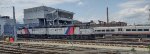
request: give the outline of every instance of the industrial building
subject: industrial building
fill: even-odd
[[[14,20],[12,18],[11,20],[9,16],[0,16],[0,36],[5,35],[14,35],[14,29],[13,31],[14,25]]]
[[[52,26],[56,25],[60,25],[58,26],[63,25],[71,25],[73,21],[73,17],[74,13],[69,11],[59,9],[51,8],[53,7],[39,6],[41,7],[36,7],[32,8],[24,9],[24,23],[30,26],[32,25],[33,27],[33,25],[36,26],[49,26],[54,25]]]
[[[75,21],[74,25],[77,26],[81,27],[79,28],[83,28],[96,27],[112,27],[123,26],[127,26],[127,23],[125,22],[119,22],[113,21],[108,23],[103,21],[98,20],[97,19],[98,23],[96,23],[92,20],[89,22],[82,22],[75,20]]]

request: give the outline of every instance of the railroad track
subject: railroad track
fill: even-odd
[[[13,45],[15,46],[7,45],[0,45],[0,51],[1,53],[12,54],[68,54],[64,52],[60,52],[56,51],[58,52],[54,51],[46,50],[43,48],[41,47],[43,46],[32,46],[31,44],[31,47],[26,46],[19,48],[20,47]],[[29,46],[30,46],[30,45],[29,44]]]
[[[120,46],[124,46],[124,48],[126,44],[127,47],[136,47],[143,48],[147,48],[148,44],[149,46],[150,44],[149,42],[138,42],[124,41],[108,41],[94,40],[73,40],[73,43],[76,44],[81,44],[85,45],[83,44],[88,45],[103,45],[110,46],[108,45],[112,46],[110,45],[115,46],[115,45],[118,46],[119,45]],[[71,40],[43,40],[37,39],[35,40],[21,40],[19,41],[26,42],[41,42],[45,43],[43,42],[48,43],[55,43],[68,44],[66,43],[70,44],[71,42]]]
[[[129,48],[124,50],[130,50],[131,48],[135,48],[145,51],[149,50],[147,48],[147,46],[150,44],[147,42],[132,42],[128,41],[130,42],[118,41],[108,41],[104,40],[106,41],[94,40],[73,40],[73,45],[79,47],[95,48],[107,48],[118,47],[120,50],[122,46],[124,48]],[[19,43],[30,44],[34,44],[49,45],[59,45],[59,46],[63,45],[64,47],[64,45],[68,46],[72,46],[72,41],[68,40],[64,40],[56,39],[54,40],[50,39],[52,40],[46,39],[41,39],[43,40],[39,39],[31,39],[33,40],[29,39],[31,40],[17,40],[19,41],[15,43]]]
[[[68,47],[61,47],[49,45],[43,45],[45,46],[38,44],[23,44],[23,47],[19,48],[15,45],[11,46],[9,45],[5,45],[5,46],[6,47],[2,48],[3,47],[1,44],[0,47],[0,51],[1,53],[5,53],[8,54],[6,53],[10,54],[8,53],[15,54],[94,54],[92,53],[96,54],[100,54],[98,53],[103,54],[108,54],[112,53],[116,54],[116,51],[104,50],[102,50],[98,51],[98,49],[92,48],[83,48],[77,47],[73,49]]]

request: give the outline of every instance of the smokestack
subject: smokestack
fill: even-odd
[[[108,4],[108,0],[106,0],[106,11],[107,23],[109,23],[109,9]]]
[[[13,5],[13,14],[14,26],[14,36],[16,42],[17,40],[17,36],[16,27],[16,23],[15,12],[15,7]]]
[[[107,23],[109,23],[109,14],[108,5],[107,8]]]

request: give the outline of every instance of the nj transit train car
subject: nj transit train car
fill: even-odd
[[[138,37],[150,37],[150,26],[123,26],[121,27],[94,27],[93,30],[94,28],[94,33],[92,34],[98,34],[104,36],[110,35],[111,36],[121,36],[119,35],[124,36]]]
[[[43,39],[72,39],[70,38],[77,39],[94,39],[94,36],[90,35],[93,33],[91,29],[80,29],[79,27],[75,27],[69,26],[71,27],[67,27],[55,28],[28,28],[30,29],[26,28],[20,29],[17,31],[19,39],[20,38],[28,38]]]

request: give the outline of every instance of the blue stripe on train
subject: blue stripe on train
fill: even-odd
[[[72,27],[68,27],[66,32],[65,33],[67,36],[69,32],[71,28]]]

